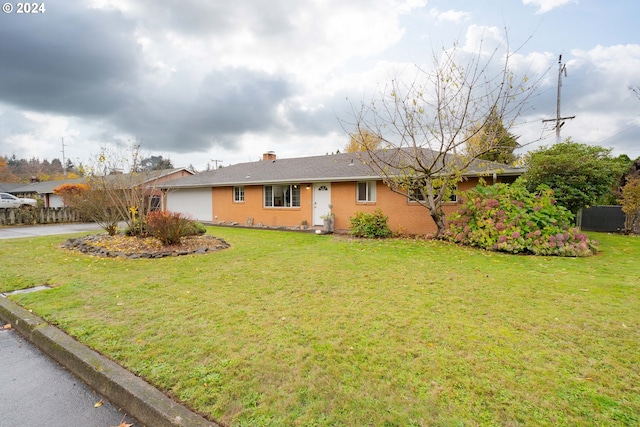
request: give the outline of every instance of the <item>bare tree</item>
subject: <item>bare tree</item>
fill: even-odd
[[[145,172],[141,172],[141,162],[142,158],[139,145],[132,145],[125,153],[102,146],[100,153],[93,159],[93,165],[85,170],[89,191],[85,197],[91,207],[92,219],[100,224],[111,234],[115,232],[118,222],[123,221],[127,222],[128,229],[135,233],[138,226],[144,222],[144,218],[150,207],[145,205]],[[142,232],[141,227],[138,231]]]
[[[379,89],[379,93],[370,101],[353,108],[355,133],[363,139],[371,133],[381,141],[383,149],[378,150],[368,149],[361,157],[381,177],[391,190],[407,196],[428,210],[437,227],[437,238],[445,232],[445,216],[442,204],[448,200],[453,190],[470,169],[482,169],[483,162],[479,160],[483,155],[497,149],[501,139],[497,132],[506,132],[520,115],[536,85],[525,77],[518,79],[509,66],[514,54],[506,43],[486,53],[483,45],[465,61],[462,57],[468,53],[456,46],[450,50],[443,50],[442,56],[432,55],[433,71],[417,66],[415,78],[410,81],[395,79]],[[467,143],[481,131],[497,133],[493,135],[482,135],[486,143],[480,148],[466,151]],[[489,120],[500,120],[505,126],[500,129],[490,125]],[[484,167],[495,166],[484,162]]]

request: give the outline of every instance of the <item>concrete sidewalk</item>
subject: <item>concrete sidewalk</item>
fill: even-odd
[[[177,403],[135,375],[80,343],[53,326],[6,298],[0,297],[0,320],[12,325],[13,329],[78,378],[125,413],[130,414],[147,427],[183,426],[187,427],[220,426],[192,412],[185,407]]]

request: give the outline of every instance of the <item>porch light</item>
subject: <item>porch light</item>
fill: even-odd
[[[307,184],[306,187],[307,190],[309,190],[311,186],[309,185],[311,184]]]

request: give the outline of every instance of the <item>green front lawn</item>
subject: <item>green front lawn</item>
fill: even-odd
[[[600,234],[589,235],[601,241],[601,254],[587,258],[568,258],[517,256],[468,249],[437,241],[409,240],[371,241],[300,233],[208,227],[209,233],[226,239],[233,247],[213,254],[149,260],[101,259],[60,250],[61,236],[1,241],[0,291],[47,284],[55,289],[10,297],[192,407],[225,424],[243,426],[513,426],[640,425],[640,238]]]

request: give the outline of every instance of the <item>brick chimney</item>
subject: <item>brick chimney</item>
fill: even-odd
[[[263,154],[263,161],[274,161],[276,160],[276,156],[275,152],[271,151],[269,151]]]

